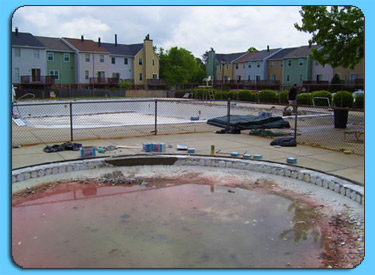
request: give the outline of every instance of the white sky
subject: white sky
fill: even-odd
[[[114,43],[114,35],[117,34],[119,44],[127,44],[142,43],[147,33],[153,41],[154,46],[161,47],[167,50],[175,46],[182,47],[193,53],[196,57],[200,57],[213,46],[217,53],[227,53],[244,52],[250,47],[254,47],[259,50],[266,49],[268,44],[271,48],[302,46],[308,44],[309,34],[297,31],[294,27],[294,23],[301,23],[300,6],[145,6],[25,6],[15,11],[12,18],[12,31],[16,27],[22,32],[28,32],[38,36],[61,37],[80,38],[82,34],[87,39],[97,41],[99,36],[102,42]]]

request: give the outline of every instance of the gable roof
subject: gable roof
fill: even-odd
[[[44,37],[35,36],[40,42],[46,46],[47,50],[51,50],[69,52],[73,52],[73,50],[58,38]]]
[[[106,49],[112,54],[119,55],[131,56],[135,56],[143,47],[143,43],[137,44],[126,45],[122,44],[117,44],[117,45],[110,43],[102,43],[101,45]]]
[[[281,49],[279,48],[274,49],[264,50],[257,52],[246,61],[259,61],[263,60],[268,57],[273,55],[274,54]]]
[[[247,53],[249,52],[242,52],[240,53],[222,54],[215,54],[215,56],[218,62],[221,63],[221,61],[225,60],[226,63],[230,63],[233,62]]]
[[[308,46],[302,46],[291,52],[285,56],[283,57],[286,58],[296,58],[307,57],[312,51],[312,49],[317,49],[320,47],[316,45],[314,45],[310,47]]]
[[[65,38],[63,39],[67,41],[67,42],[80,51],[85,52],[94,52],[105,53],[109,53],[109,51],[102,46],[99,47],[98,43],[91,40],[84,39],[83,42],[81,39]]]
[[[284,58],[285,56],[289,54],[293,51],[299,48],[297,47],[292,47],[294,48],[289,48],[283,49],[279,52],[274,55],[270,58],[268,59],[271,60],[276,60]]]
[[[45,48],[45,45],[42,43],[36,38],[31,34],[29,33],[16,32],[12,32],[11,35],[11,45],[13,46],[17,46],[32,47]]]
[[[239,58],[234,62],[236,63],[240,63],[248,61],[248,59],[257,53],[258,52],[248,52],[248,53]]]

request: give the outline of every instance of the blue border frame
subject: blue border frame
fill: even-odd
[[[22,5],[142,5],[175,5],[176,1],[168,0],[151,1],[143,0],[132,0],[128,1],[114,0],[103,1],[97,0],[70,0],[66,1],[58,0],[51,1],[39,0],[15,0],[1,2],[0,16],[1,24],[1,40],[0,47],[1,61],[0,88],[1,100],[0,117],[2,125],[6,125],[7,134],[1,135],[2,153],[1,173],[3,177],[0,202],[1,208],[0,212],[2,223],[0,238],[1,242],[0,253],[1,265],[0,274],[20,274],[25,272],[30,274],[53,273],[63,273],[74,274],[85,273],[89,274],[96,273],[102,273],[125,272],[129,274],[151,273],[160,274],[177,272],[182,274],[193,273],[221,273],[225,272],[236,273],[268,274],[275,273],[305,273],[330,274],[340,272],[355,274],[371,274],[374,257],[375,242],[373,237],[375,234],[373,216],[374,205],[371,197],[374,193],[374,185],[371,181],[372,177],[369,173],[372,169],[372,153],[374,148],[370,141],[374,140],[371,119],[375,116],[374,109],[368,107],[374,102],[375,86],[371,79],[375,72],[371,65],[374,61],[374,38],[375,2],[371,0],[336,1],[308,0],[291,0],[287,1],[267,0],[238,0],[228,1],[223,0],[209,1],[205,0],[201,1],[197,0],[191,1],[183,0],[177,5],[297,5],[354,5],[361,9],[365,15],[366,33],[365,50],[365,60],[367,81],[365,82],[366,96],[366,150],[365,157],[366,169],[365,173],[366,185],[365,190],[367,195],[365,210],[366,223],[365,228],[365,259],[357,268],[349,270],[276,270],[272,269],[254,270],[149,270],[126,270],[122,269],[114,270],[77,270],[72,269],[60,270],[22,270],[11,261],[10,231],[11,227],[10,220],[10,203],[11,141],[10,106],[10,41],[11,19],[13,12]]]

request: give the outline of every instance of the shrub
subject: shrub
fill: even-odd
[[[193,93],[193,98],[197,99],[201,99],[209,97],[208,96],[208,92],[211,91],[214,93],[215,96],[216,91],[213,89],[209,89],[197,88],[195,89],[191,91],[189,91]]]
[[[334,105],[337,107],[352,107],[353,105],[353,94],[347,91],[339,91],[334,95],[333,99]]]
[[[357,96],[355,101],[354,106],[357,108],[359,108],[363,109],[364,107],[364,94],[361,94]]]
[[[297,103],[303,105],[311,105],[312,101],[311,103],[311,94],[307,93],[302,93],[298,95],[297,99]]]
[[[258,94],[254,93],[250,92],[252,91],[247,90],[243,90],[238,92],[238,96],[239,100],[244,101],[256,102],[257,101],[257,97],[256,95]]]
[[[122,89],[129,90],[133,88],[133,84],[128,80],[122,80],[119,84],[120,88]]]
[[[175,93],[175,98],[182,98],[187,92],[190,93],[193,91],[189,90],[176,90]]]
[[[311,101],[316,97],[327,97],[329,100],[330,104],[332,104],[332,96],[331,92],[323,90],[319,91],[316,91],[312,92],[311,97]],[[327,100],[323,99],[317,99],[313,102],[315,102],[315,105],[320,106],[328,106]]]
[[[289,91],[286,90],[282,91],[277,94],[278,96],[278,102],[282,104],[287,104],[288,102],[288,92]]]
[[[258,99],[260,103],[276,103],[278,102],[277,93],[275,91],[271,90],[263,90],[258,93]]]

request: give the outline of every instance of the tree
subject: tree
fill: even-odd
[[[351,6],[332,6],[329,11],[326,6],[303,6],[300,12],[302,19],[302,26],[295,24],[297,30],[310,33],[312,37],[309,41],[310,45],[315,43],[323,48],[319,49],[313,49],[311,57],[322,65],[329,64],[334,68],[340,66],[353,69],[361,60],[364,56],[364,15],[359,8]]]
[[[178,84],[195,83],[201,83],[203,78],[205,77],[205,72],[200,66],[201,60],[199,59],[200,62],[186,49],[176,47],[172,47],[172,48],[164,53],[164,51],[159,51],[160,69],[160,78],[167,80],[170,84],[174,85]]]
[[[258,51],[255,47],[250,47],[248,50],[248,52],[251,52],[249,53],[254,52],[258,52]]]

